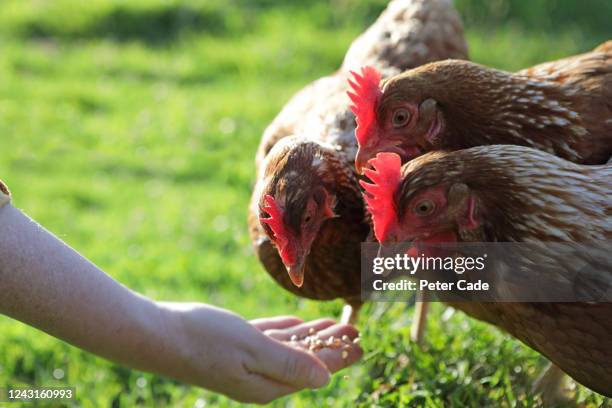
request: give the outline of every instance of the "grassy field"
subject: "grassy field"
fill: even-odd
[[[353,3],[343,0],[298,2],[200,0],[106,1],[35,1],[7,0],[0,2],[0,176],[13,190],[16,204],[125,285],[156,299],[207,302],[234,310],[248,318],[293,313],[307,319],[340,313],[341,303],[320,303],[296,299],[275,285],[259,265],[251,249],[246,226],[246,209],[254,176],[253,156],[263,129],[297,89],[338,67],[351,40],[371,22],[385,5],[382,0]],[[366,356],[361,363],[334,378],[325,390],[303,392],[276,402],[275,406],[392,406],[398,404],[437,406],[531,406],[539,401],[529,392],[531,382],[546,362],[535,353],[496,330],[434,305],[424,350],[411,346],[408,336],[413,307],[402,304],[370,304],[364,309],[360,322]],[[123,368],[92,356],[22,324],[0,316],[0,386],[19,385],[76,386],[79,406],[234,406],[228,399],[165,379]],[[501,68],[514,69],[589,49],[608,37],[605,14],[612,15],[610,3],[604,0],[579,6],[550,0],[538,2],[458,0],[458,5],[465,17],[472,59]],[[579,401],[592,407],[610,403],[599,396],[579,387]]]

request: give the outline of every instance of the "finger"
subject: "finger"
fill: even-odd
[[[315,333],[325,329],[337,323],[334,320],[327,318],[317,320],[303,323],[284,329],[279,330],[275,329],[265,331],[265,334],[280,341],[289,341],[294,335],[300,338],[306,337],[314,330]]]
[[[318,333],[319,337],[323,339],[330,336],[338,337],[338,336],[342,337],[344,335],[348,336],[352,341],[359,336],[359,332],[353,325],[338,323],[333,324],[335,325],[331,325],[322,330]]]
[[[329,382],[330,374],[324,363],[315,356],[301,349],[291,347],[279,341],[266,337],[265,341],[257,342],[251,351],[254,362],[252,372],[261,374],[268,378],[296,388],[318,388],[324,386]]]
[[[337,348],[327,347],[320,349],[314,353],[326,366],[332,373],[349,366],[353,364],[360,359],[363,354],[361,347],[352,341],[360,335],[355,328],[349,325],[341,324],[337,324],[324,330],[319,333],[319,338],[326,339],[330,337],[341,338],[348,335],[348,342],[342,342],[341,346]]]
[[[292,316],[278,316],[276,317],[255,319],[250,321],[251,324],[261,331],[264,331],[272,329],[283,329],[294,326],[298,325],[304,321],[298,317]]]
[[[335,373],[340,370],[352,365],[362,358],[363,352],[359,346],[354,346],[346,350],[326,348],[319,350],[315,354],[326,366],[331,373]]]

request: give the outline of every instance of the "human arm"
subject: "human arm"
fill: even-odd
[[[88,351],[133,368],[157,373],[223,393],[241,401],[264,402],[303,388],[323,386],[327,383],[329,374],[326,365],[334,371],[359,358],[360,350],[356,347],[346,361],[338,361],[337,355],[327,351],[316,357],[310,353],[285,345],[277,334],[302,330],[296,318],[281,318],[250,323],[231,312],[206,305],[156,302],[123,286],[13,206],[7,203],[0,211],[0,312],[31,325]],[[357,334],[350,326],[332,325],[327,321],[316,328],[328,335]]]

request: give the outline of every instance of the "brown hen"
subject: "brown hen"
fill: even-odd
[[[360,243],[365,241],[370,231],[358,182],[350,164],[333,145],[292,136],[278,142],[265,158],[253,198],[249,220],[252,236],[259,236],[260,242],[255,242],[260,260],[274,279],[283,287],[297,295],[320,300],[343,298],[355,309],[360,305]],[[268,207],[271,198],[280,209],[280,222],[285,230],[281,232],[287,239],[284,244],[278,240],[279,231],[264,222],[259,223],[272,215]],[[284,249],[295,252],[293,263],[283,262],[288,257]],[[260,228],[264,229],[265,235],[260,234]],[[291,249],[293,245],[300,248]]]
[[[394,0],[371,27],[352,44],[340,69],[332,75],[317,80],[300,91],[290,100],[265,131],[257,153],[258,180],[251,201],[249,217],[250,234],[257,254],[269,274],[284,288],[299,296],[322,300],[342,298],[355,307],[360,306],[360,244],[368,237],[369,225],[353,165],[357,147],[354,137],[355,117],[348,107],[349,101],[346,95],[348,72],[364,64],[372,64],[389,76],[421,64],[443,58],[467,58],[467,50],[459,17],[447,0]]]
[[[356,134],[359,149],[355,162],[358,172],[362,172],[368,160],[380,151],[398,152],[404,162],[429,151],[438,150],[453,150],[482,145],[501,144],[512,144],[528,146],[543,150],[577,163],[602,164],[612,155],[612,41],[608,41],[588,53],[538,65],[514,74],[463,61],[445,61],[428,64],[390,78],[380,83],[380,76],[370,70],[353,77],[351,97],[359,124]],[[418,302],[413,337],[417,342],[422,338],[427,306]]]
[[[258,165],[275,143],[283,137],[300,134],[339,145],[349,159],[353,160],[358,146],[354,138],[355,118],[349,107],[350,101],[346,94],[348,88],[347,83],[351,70],[356,70],[365,65],[370,65],[381,71],[384,76],[391,76],[426,63],[449,58],[460,59],[468,59],[468,53],[461,22],[456,11],[449,0],[393,0],[372,25],[352,43],[339,70],[333,74],[314,81],[293,96],[264,132],[256,157],[256,161]]]
[[[376,170],[365,170],[375,184],[365,184],[377,238],[381,242],[439,243],[444,242],[576,242],[607,250],[612,236],[612,165],[586,166],[575,164],[541,151],[521,146],[494,145],[449,152],[432,152],[413,160],[401,167],[399,156],[393,153],[380,153],[370,162]],[[466,302],[453,305],[475,317],[497,325],[542,354],[580,383],[604,395],[612,395],[612,303],[490,303]],[[598,258],[599,281],[604,291],[612,286],[612,256]],[[567,256],[557,265],[562,271],[588,259],[579,255],[577,259],[567,263]],[[532,264],[530,274],[540,274],[542,265]],[[586,278],[592,268],[582,269],[577,281]],[[541,245],[542,251],[552,251],[551,245]],[[558,254],[550,252],[547,259],[559,258]]]
[[[438,150],[453,150],[491,144],[511,144],[533,147],[577,163],[588,164],[604,164],[612,154],[612,40],[588,53],[543,64],[515,73],[506,72],[465,61],[446,61],[431,63],[403,73],[376,85],[377,78],[372,76],[358,80],[354,90],[353,100],[361,115],[357,136],[360,147],[355,166],[361,171],[369,159],[382,150],[399,153],[404,162],[429,151]]]

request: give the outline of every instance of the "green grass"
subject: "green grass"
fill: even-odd
[[[275,285],[255,260],[247,233],[246,210],[254,175],[254,153],[263,129],[292,94],[312,80],[336,69],[352,39],[377,15],[386,2],[373,0],[353,5],[346,1],[282,2],[279,6],[270,0],[246,1],[122,1],[55,2],[7,0],[0,4],[0,175],[13,190],[17,205],[124,284],[155,299],[209,302],[235,311],[248,318],[293,313],[307,319],[339,314],[341,302],[319,303],[297,299]],[[407,338],[413,310],[408,304],[368,304],[359,323],[363,331],[364,361],[334,378],[326,389],[306,392],[276,402],[277,406],[305,407],[331,405],[392,406],[398,404],[437,406],[529,406],[539,403],[528,389],[545,361],[535,353],[505,335],[458,312],[448,317],[442,305],[434,305],[425,347],[419,351]],[[212,406],[233,406],[230,400],[165,379],[116,366],[5,317],[0,317],[0,385],[67,385],[77,387],[78,405],[87,407],[112,406],[191,406],[200,398]],[[533,18],[519,23],[526,10],[501,10],[492,21],[475,12],[480,1],[459,1],[466,16],[472,59],[508,70],[590,49],[606,37],[605,26],[568,24],[567,12],[540,29]],[[591,407],[610,402],[580,387],[578,400]],[[60,368],[66,375],[55,380],[53,370]],[[147,381],[143,388],[135,383],[143,376]]]

